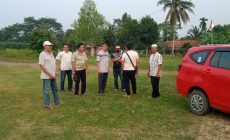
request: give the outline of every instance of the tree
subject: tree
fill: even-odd
[[[200,19],[200,23],[199,27],[200,27],[202,32],[206,32],[207,30],[207,23],[208,19],[204,17],[203,17],[201,18]]]
[[[116,33],[117,39],[119,43],[124,46],[127,42],[134,44],[138,44],[136,43],[140,41],[140,31],[138,21],[136,19],[132,19],[132,17],[126,13],[124,13],[121,19],[115,19],[114,24],[117,31]]]
[[[192,47],[193,46],[189,43],[184,43],[180,49],[179,52],[184,55],[188,50],[188,49]]]
[[[59,48],[56,46],[60,45],[58,41],[58,39],[52,32],[52,31],[47,30],[49,29],[42,28],[44,29],[38,28],[40,29],[35,29],[31,34],[31,44],[32,50],[34,50],[38,52],[38,53],[42,51],[43,49],[43,42],[47,40],[52,42],[54,45],[54,49],[56,50]]]
[[[188,34],[191,40],[192,39],[197,40],[197,42],[200,38],[202,34],[202,31],[198,28],[200,27],[194,26],[193,25],[191,29],[189,29]]]
[[[50,31],[58,37],[60,41],[62,41],[64,32],[63,33],[62,26],[62,25],[54,19],[52,18],[46,18],[34,19],[34,17],[27,17],[25,18],[24,19],[24,23],[17,23],[2,29],[4,40],[11,41],[30,42],[31,35],[34,30],[39,29],[46,29]]]
[[[195,7],[193,3],[191,1],[185,0],[159,0],[157,4],[159,5],[163,5],[163,9],[164,11],[168,10],[167,17],[166,15],[165,21],[170,23],[172,25],[174,34],[173,40],[172,55],[174,55],[174,43],[176,27],[176,26],[178,23],[181,28],[181,23],[182,21],[185,25],[190,19],[188,13],[188,12],[193,13],[194,13],[192,8],[194,8]]]
[[[147,17],[143,17],[140,22],[139,26],[140,34],[139,32],[140,37],[140,41],[145,45],[146,55],[147,57],[148,51],[150,49],[148,49],[151,44],[156,43],[159,39],[159,29],[157,24],[154,20],[154,19],[149,16],[145,16]]]
[[[159,23],[159,28],[161,35],[162,39],[163,37],[164,42],[171,40],[173,40],[173,34],[174,36],[173,28],[169,22],[164,22],[160,24]],[[178,36],[178,35],[176,31],[175,32],[175,37],[177,40]]]
[[[96,5],[93,0],[85,0],[84,4],[83,5],[80,10],[79,15],[79,19],[75,21],[73,25],[75,32],[75,41],[88,43],[89,44],[94,45],[102,42],[107,24],[104,17],[97,11],[96,6]]]
[[[108,44],[108,46],[114,46],[117,42],[116,32],[115,25],[112,25],[110,24],[107,29],[104,36],[104,42]]]

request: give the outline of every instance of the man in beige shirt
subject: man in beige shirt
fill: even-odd
[[[84,51],[84,44],[82,43],[78,43],[76,47],[76,51],[77,52],[73,53],[72,58],[72,65],[73,79],[75,82],[75,95],[78,96],[79,96],[79,87],[81,81],[81,94],[84,95],[85,95],[86,89],[86,77],[87,61],[88,59],[85,52]]]

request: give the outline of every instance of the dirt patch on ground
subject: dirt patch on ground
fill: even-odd
[[[219,112],[215,112],[210,114],[209,114],[205,116],[201,119],[202,123],[200,123],[200,125],[197,137],[196,136],[196,140],[230,140],[230,118],[228,114],[224,114]]]

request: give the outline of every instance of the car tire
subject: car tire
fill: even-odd
[[[208,113],[210,108],[208,99],[206,95],[204,94],[205,93],[199,90],[194,90],[190,93],[188,102],[189,106],[191,112],[197,115],[204,115]]]

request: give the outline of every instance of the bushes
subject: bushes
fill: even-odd
[[[31,43],[17,42],[7,41],[4,41],[0,42],[0,49],[5,49],[9,48],[14,49],[24,49],[29,48],[30,44]]]

